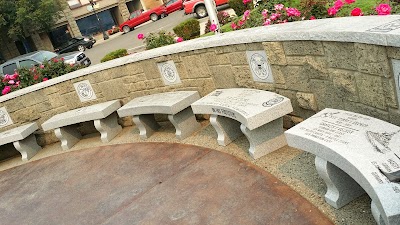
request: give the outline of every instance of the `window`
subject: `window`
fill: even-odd
[[[56,53],[44,51],[42,51],[32,56],[33,59],[38,62],[42,62],[46,60],[52,60],[50,59],[54,58],[58,56]]]
[[[33,66],[38,64],[38,63],[32,60],[26,59],[28,60],[23,60],[19,62],[20,67],[23,68],[31,68]]]
[[[17,68],[17,67],[16,63],[12,63],[12,64],[5,65],[3,68],[3,74],[6,75],[6,74],[10,75],[14,74],[14,73]]]
[[[130,19],[137,17],[141,14],[141,11],[139,10],[132,12],[129,18]]]

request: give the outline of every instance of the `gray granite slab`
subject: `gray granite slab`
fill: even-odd
[[[240,122],[245,125],[248,129],[252,130],[281,117],[293,111],[290,99],[275,93],[256,89],[236,88],[231,89],[218,89],[200,99],[191,105],[195,114],[214,114],[231,118]]]
[[[178,91],[172,92],[161,93],[139,97],[132,100],[122,107],[117,111],[119,116],[122,117],[135,115],[148,114],[169,114],[174,115],[186,108],[192,103],[199,99],[200,97],[197,91]]]
[[[330,163],[344,171],[366,191],[373,201],[373,208],[377,209],[374,216],[378,223],[381,219],[388,225],[400,224],[400,183],[390,182],[388,179],[381,171],[388,172],[400,171],[400,127],[394,125],[371,117],[346,111],[327,108],[285,132],[289,147],[290,146],[297,148],[313,153],[318,157]],[[343,180],[338,172],[330,171],[324,171],[324,173],[329,175],[327,184],[328,190],[326,198],[331,201],[342,201],[347,202],[353,198],[353,194],[347,195],[353,190],[340,190],[341,183],[334,180]],[[339,196],[335,199],[331,199],[334,195]]]
[[[102,119],[106,118],[108,116],[122,106],[121,105],[119,99],[110,101],[93,105],[76,109],[59,114],[52,117],[41,125],[44,131],[46,131],[57,128],[79,123],[87,121]]]
[[[29,136],[30,135],[39,128],[37,124],[34,122],[35,123],[30,123],[25,125],[14,128],[4,132],[0,133],[0,145],[2,145],[13,142],[21,140]]]

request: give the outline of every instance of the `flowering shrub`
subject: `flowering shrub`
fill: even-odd
[[[141,38],[144,40],[146,47],[146,49],[151,49],[155,48],[172,44],[183,41],[183,39],[177,38],[176,37],[173,33],[168,33],[165,31],[160,31],[157,33],[151,33],[146,37]]]
[[[2,91],[2,96],[16,90],[20,89],[42,82],[46,81],[52,78],[60,76],[74,71],[82,68],[82,66],[65,64],[63,58],[59,59],[54,58],[50,61],[46,61],[42,64],[31,68],[23,68],[16,70],[14,74],[10,75],[6,74],[2,80],[1,79],[0,87]]]
[[[223,11],[221,11],[217,13],[217,17],[219,21],[220,26],[222,26],[230,22],[231,21],[231,17],[230,16],[227,12]],[[205,33],[207,33],[213,30],[210,29],[211,25],[212,25],[210,20],[209,19],[205,27]]]
[[[127,50],[128,49],[119,49],[114,51],[113,51],[105,55],[101,60],[101,62],[105,62],[110,60],[122,57],[128,55]]]
[[[328,15],[326,7],[327,3],[328,5],[328,0],[301,0],[300,3],[299,7],[301,12],[302,12],[302,16],[306,19],[317,19],[326,18]]]

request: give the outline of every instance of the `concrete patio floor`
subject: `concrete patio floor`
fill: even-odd
[[[162,123],[162,128],[147,140],[140,140],[139,132],[135,126],[126,128],[114,139],[109,143],[102,143],[98,134],[92,134],[87,136],[69,151],[62,151],[59,143],[48,145],[27,163],[21,161],[20,156],[0,162],[0,185],[0,220],[6,224],[94,224],[330,224],[329,219],[335,224],[375,224],[370,211],[370,200],[367,194],[338,210],[325,203],[323,197],[326,190],[324,183],[318,176],[313,163],[314,157],[310,154],[286,146],[257,160],[251,159],[247,152],[249,145],[244,136],[225,147],[217,145],[216,134],[208,121],[202,121],[202,130],[182,141],[175,139],[173,126],[169,122]],[[172,144],[176,142],[190,145]]]

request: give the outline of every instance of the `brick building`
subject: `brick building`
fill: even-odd
[[[53,51],[55,47],[58,47],[71,37],[93,35],[101,32],[97,19],[92,10],[89,0],[64,0],[64,9],[61,13],[61,18],[50,32],[38,32],[33,34],[24,41],[8,39],[3,41],[0,45],[0,60],[2,59],[7,60],[30,51],[39,50],[48,50]],[[163,4],[163,0],[93,0],[96,3],[95,8],[103,25],[104,30],[108,30],[113,26],[118,25],[128,19],[131,12],[142,9],[146,10]]]

